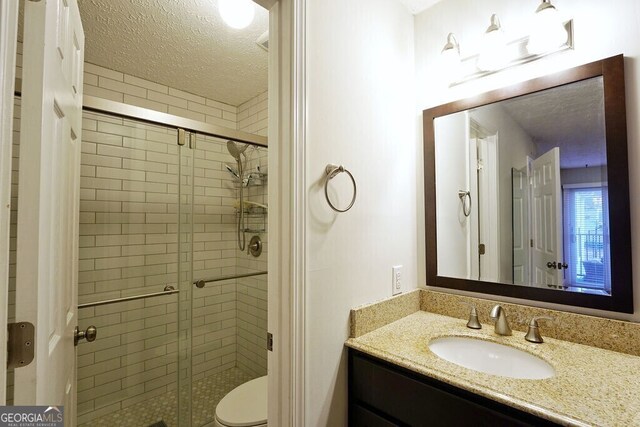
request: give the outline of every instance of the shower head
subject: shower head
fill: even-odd
[[[240,161],[240,155],[247,149],[248,145],[244,143],[241,147],[236,143],[234,141],[228,140],[227,143],[227,148],[229,152],[236,160],[236,161]]]

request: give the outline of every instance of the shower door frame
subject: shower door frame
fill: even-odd
[[[268,139],[265,137],[244,132],[233,129],[202,122],[173,115],[106,99],[85,95],[83,99],[83,110],[106,114],[128,119],[132,119],[152,124],[170,127],[208,136],[227,139],[264,147],[268,147]]]

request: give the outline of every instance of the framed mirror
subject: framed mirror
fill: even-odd
[[[629,313],[633,312],[628,172],[624,74],[624,57],[620,55],[433,108],[424,111],[426,252],[427,285]]]

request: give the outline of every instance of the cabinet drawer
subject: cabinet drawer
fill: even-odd
[[[399,425],[390,421],[359,405],[355,404],[349,408],[349,415],[350,419],[349,426],[352,427],[399,427]]]

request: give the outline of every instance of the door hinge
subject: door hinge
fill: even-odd
[[[534,243],[533,239],[530,239],[530,247],[532,248],[534,247]]]
[[[178,128],[177,141],[178,145],[180,146],[184,146],[186,143],[186,132],[184,129]]]
[[[269,351],[273,351],[273,334],[269,332],[267,332],[267,350]]]
[[[28,322],[8,323],[7,362],[7,368],[17,368],[29,365],[34,360],[34,346],[35,330],[34,325]]]
[[[479,244],[478,250],[479,248],[479,254],[481,255],[485,255],[486,251],[486,249],[485,244]]]

